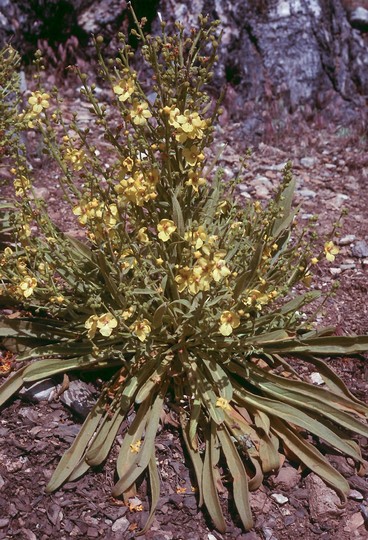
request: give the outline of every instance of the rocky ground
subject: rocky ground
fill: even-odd
[[[2,409],[0,420],[0,539],[29,540],[65,540],[70,538],[115,540],[132,538],[146,520],[148,513],[147,479],[143,478],[136,498],[129,507],[111,497],[110,492],[114,479],[114,463],[117,445],[103,467],[88,473],[77,482],[67,484],[51,495],[45,495],[44,488],[63,451],[67,449],[78,432],[85,413],[85,406],[76,411],[67,392],[59,397],[60,380],[45,384],[36,403],[29,403],[30,394],[17,397]],[[311,214],[318,214],[318,231],[321,236],[329,232],[344,206],[349,210],[340,235],[336,240],[341,252],[332,264],[323,263],[317,270],[316,288],[327,289],[336,278],[341,282],[337,294],[326,303],[322,323],[336,325],[338,333],[368,333],[368,209],[367,205],[368,165],[367,140],[364,134],[345,129],[314,125],[304,126],[296,133],[273,134],[268,139],[253,145],[253,152],[239,189],[239,196],[243,198],[256,197],[262,200],[268,200],[281,177],[281,170],[288,159],[292,159],[298,184],[296,202],[301,205],[299,217],[301,227]],[[316,476],[287,463],[278,475],[269,477],[262,488],[250,495],[256,526],[246,534],[241,529],[231,500],[225,492],[221,498],[229,527],[225,535],[212,530],[208,516],[197,507],[196,495],[192,488],[192,473],[176,427],[168,422],[159,434],[156,445],[162,484],[161,489],[162,497],[151,530],[141,538],[158,540],[285,540],[297,537],[304,540],[363,539],[368,537],[368,483],[366,477],[358,476],[350,459],[335,455],[330,456],[331,461],[350,482],[352,490],[346,508],[340,508],[338,497]],[[229,125],[223,120],[217,135],[218,141],[225,144],[221,159],[225,178],[232,178],[250,141],[239,142],[240,125]],[[356,359],[339,359],[329,361],[352,391],[364,401],[368,395],[368,360],[361,357]],[[66,210],[59,205],[59,189],[56,178],[38,162],[38,196],[46,198],[52,217],[71,227]],[[97,394],[98,384],[83,380],[80,384],[87,405]],[[368,458],[368,440],[360,438],[361,449]],[[7,181],[10,172],[4,166],[0,171],[0,180]],[[318,374],[309,374],[315,384],[321,384]],[[0,362],[5,363],[8,358],[6,351],[1,351]]]

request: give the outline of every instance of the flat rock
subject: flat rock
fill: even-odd
[[[300,164],[304,167],[309,169],[313,168],[316,164],[316,158],[312,157],[304,157],[300,159]]]
[[[299,483],[301,476],[295,468],[289,466],[285,466],[280,469],[277,476],[269,478],[273,486],[284,491],[288,491],[292,489]]]
[[[360,240],[354,244],[351,249],[353,256],[360,258],[363,258],[368,257],[368,245],[367,241],[363,240]]]
[[[336,243],[341,246],[349,245],[353,243],[355,241],[356,237],[354,234],[348,234],[350,235],[346,235],[336,240]]]
[[[325,522],[331,519],[336,519],[344,513],[343,509],[339,508],[340,500],[336,492],[327,486],[322,479],[313,473],[311,473],[306,480],[306,484],[309,490],[309,505],[311,517],[317,522]]]
[[[283,505],[287,503],[289,499],[287,497],[280,493],[275,493],[271,495],[271,498],[276,501],[279,505]]]
[[[69,382],[69,386],[60,396],[60,401],[69,407],[75,412],[84,418],[87,416],[91,409],[95,405],[96,400],[91,390],[88,385],[84,382],[79,380],[72,380]]]
[[[115,532],[124,533],[128,528],[130,524],[128,519],[124,516],[115,521],[112,526],[112,531]]]

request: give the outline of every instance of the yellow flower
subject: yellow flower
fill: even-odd
[[[178,285],[178,291],[181,292],[183,291],[190,285],[191,281],[192,273],[191,269],[187,266],[184,267],[179,269],[179,274],[175,277],[175,281]]]
[[[312,263],[310,264],[316,265],[318,263],[318,259],[317,257],[313,257],[310,262]]]
[[[113,88],[114,94],[118,95],[118,99],[119,101],[124,102],[128,100],[130,96],[134,93],[135,89],[135,83],[134,79],[130,78],[126,78],[128,79],[123,79],[118,82]]]
[[[109,337],[112,333],[114,328],[116,328],[118,324],[118,322],[113,316],[111,313],[105,313],[98,318],[97,323],[97,327],[99,330],[100,334],[106,337]]]
[[[184,185],[191,186],[194,191],[197,192],[199,191],[199,187],[206,184],[207,180],[204,178],[198,177],[200,176],[193,171],[191,171],[188,176],[188,180],[184,183],[186,184]]]
[[[196,145],[191,145],[193,146],[187,147],[183,149],[183,156],[186,161],[189,165],[194,166],[197,162],[198,161],[203,161],[204,157],[204,155],[201,151]]]
[[[21,282],[19,286],[20,291],[22,295],[26,298],[30,297],[33,293],[37,285],[37,281],[34,277],[26,276]]]
[[[140,449],[141,445],[141,440],[139,440],[134,443],[131,443],[130,446],[130,451],[133,453],[138,453]]]
[[[85,322],[85,327],[88,331],[87,334],[90,339],[93,339],[98,328],[101,335],[107,337],[111,335],[113,331],[113,329],[117,327],[118,323],[111,313],[105,313],[99,317],[95,315],[90,316]]]
[[[240,324],[240,319],[238,315],[234,312],[230,311],[225,311],[221,314],[220,319],[220,324],[221,322],[219,329],[220,333],[225,336],[229,336],[232,333],[233,329],[237,328]]]
[[[39,114],[44,110],[42,109],[47,109],[49,106],[49,101],[48,101],[50,98],[49,94],[40,92],[41,91],[37,91],[32,93],[30,97],[28,98],[28,102],[31,106],[32,111],[37,114]]]
[[[14,180],[13,185],[14,183],[15,193],[16,195],[21,197],[25,196],[26,192],[31,186],[31,184],[29,180],[26,176],[22,175],[19,176],[19,177]]]
[[[151,328],[148,320],[146,319],[142,319],[140,320],[135,322],[130,328],[133,332],[138,338],[141,342],[144,342],[147,338],[151,331]]]
[[[230,269],[226,266],[226,261],[222,258],[225,256],[226,252],[222,251],[220,251],[214,254],[214,266],[212,271],[212,275],[215,281],[218,282],[225,277],[226,277],[231,274],[231,273]]]
[[[130,318],[133,314],[135,310],[134,307],[131,306],[126,310],[122,312],[122,316],[124,320],[126,320]]]
[[[208,291],[210,288],[211,276],[210,274],[211,266],[206,259],[200,258],[197,262],[195,267],[193,268],[191,277],[188,289],[190,293],[194,295],[201,291]]]
[[[139,206],[143,206],[145,202],[155,199],[157,195],[155,186],[159,178],[158,170],[153,169],[147,172],[137,171],[130,177],[126,179],[124,178],[114,188],[119,197],[119,202],[124,203],[131,202]]]
[[[177,228],[173,221],[171,220],[166,219],[162,219],[157,226],[158,235],[158,239],[159,238],[164,242],[168,241],[173,233]]]
[[[336,256],[339,252],[339,249],[336,247],[332,241],[329,241],[325,243],[324,250],[326,258],[329,262],[333,262],[335,259],[335,254]]]
[[[80,150],[76,149],[68,148],[65,150],[64,157],[65,161],[69,162],[74,170],[77,171],[83,170],[82,169],[85,163],[86,157],[86,156],[83,150],[79,149]]]
[[[207,235],[203,226],[200,225],[196,231],[190,231],[185,233],[184,238],[194,246],[196,250],[200,249],[203,245],[205,240],[207,239]]]
[[[149,241],[149,239],[145,231],[147,231],[147,227],[143,227],[138,230],[137,237],[139,241],[140,242],[144,243],[148,243]]]
[[[142,125],[146,124],[148,117],[149,119],[152,115],[151,113],[148,109],[148,103],[146,102],[140,102],[136,99],[133,103],[133,107],[130,114],[134,124],[137,125]]]
[[[269,299],[268,295],[263,293],[258,290],[255,289],[253,290],[248,291],[248,295],[246,299],[244,300],[243,301],[245,305],[251,306],[255,307],[260,310],[262,305],[268,303]]]
[[[85,322],[85,327],[88,331],[87,334],[90,339],[93,339],[95,335],[97,328],[98,315],[91,315]]]
[[[216,402],[216,406],[221,408],[226,411],[226,410],[230,411],[231,410],[231,406],[229,405],[229,401],[226,399],[222,397],[219,397]]]
[[[54,303],[61,304],[63,303],[65,299],[62,295],[57,295],[59,296],[54,296],[50,297],[50,302]]]

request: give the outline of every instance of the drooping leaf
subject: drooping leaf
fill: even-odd
[[[218,428],[217,433],[221,444],[222,450],[225,456],[233,481],[233,489],[234,499],[239,515],[246,530],[252,529],[253,521],[250,507],[248,487],[247,475],[243,464],[238,452],[233,443],[227,429]]]
[[[345,504],[350,488],[348,482],[337,470],[332,467],[319,451],[299,434],[287,427],[281,420],[275,419],[272,423],[272,428],[280,439],[284,442],[285,446],[295,454],[305,465],[319,476],[340,495],[341,499]]]
[[[94,434],[101,419],[106,412],[104,407],[105,403],[105,395],[103,393],[87,417],[82,427],[70,448],[65,452],[60,461],[49,482],[46,487],[46,492],[49,493],[59,488],[69,477],[82,459],[93,435]]]
[[[207,431],[205,436],[206,438],[206,446],[202,474],[202,487],[204,502],[214,524],[217,529],[221,532],[225,532],[226,528],[226,524],[222,512],[216,486],[214,469],[217,465],[217,461],[214,461],[214,446],[217,442],[216,430],[213,426],[215,425],[213,421],[210,422],[211,427]]]

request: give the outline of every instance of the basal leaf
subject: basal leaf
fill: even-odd
[[[234,499],[239,515],[246,530],[252,529],[253,521],[250,508],[247,475],[242,461],[237,450],[228,433],[227,429],[218,428],[217,433],[224,454],[233,480],[233,489]]]
[[[225,532],[226,526],[219,500],[217,488],[216,489],[215,473],[214,469],[217,465],[217,462],[213,463],[213,453],[212,451],[213,447],[216,443],[216,432],[212,426],[212,429],[208,429],[205,434],[206,442],[206,446],[203,466],[202,475],[202,487],[204,502],[214,524],[217,529],[221,532]],[[215,425],[213,421],[211,421],[211,426]]]
[[[94,434],[101,419],[106,413],[104,406],[105,402],[105,396],[103,393],[87,417],[82,427],[70,448],[63,455],[46,488],[46,492],[52,492],[59,488],[69,477],[82,459],[89,444],[91,439]]]

